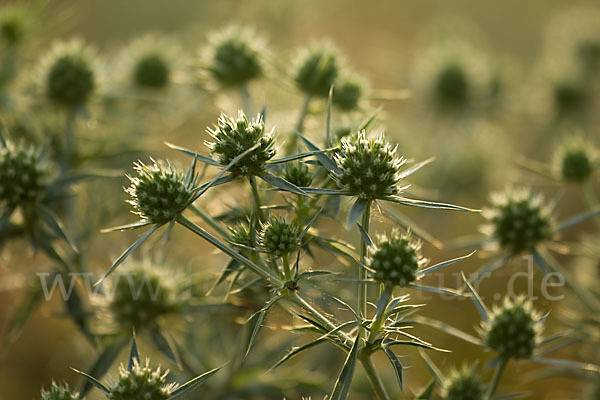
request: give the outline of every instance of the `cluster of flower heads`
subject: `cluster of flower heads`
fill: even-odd
[[[443,382],[442,392],[441,396],[443,400],[479,400],[484,399],[485,391],[485,386],[481,378],[474,367],[469,367],[465,365],[458,369],[452,369],[450,373]]]
[[[528,190],[508,190],[504,193],[497,193],[492,196],[492,208],[484,210],[484,215],[491,223],[491,233],[498,242],[501,248],[509,251],[514,254],[524,251],[533,250],[538,243],[551,238],[554,233],[555,225],[550,208],[545,205],[543,197]]]
[[[42,389],[41,394],[41,400],[79,400],[79,394],[71,390],[67,384],[63,385],[59,385],[53,382],[49,390]]]
[[[152,165],[147,165],[139,161],[133,165],[138,175],[130,178],[131,184],[125,191],[132,197],[128,202],[134,207],[134,213],[138,215],[144,220],[154,223],[162,223],[172,220],[189,205],[193,198],[195,192],[192,184],[186,181],[185,173],[171,164],[152,160]]]
[[[122,363],[119,369],[119,377],[110,385],[107,397],[110,400],[130,400],[134,399],[155,400],[168,400],[173,392],[177,389],[177,384],[165,382],[170,371],[167,370],[163,372],[159,366],[157,369],[152,369],[149,364],[149,360],[142,364],[134,358],[132,368],[128,369]]]
[[[377,281],[387,285],[404,287],[416,280],[417,276],[417,270],[425,265],[428,261],[421,254],[421,242],[411,240],[411,233],[401,234],[395,229],[389,237],[384,236],[380,237],[378,243],[370,249],[367,261],[367,267],[373,271],[373,278]]]
[[[386,141],[383,132],[373,138],[367,138],[365,130],[351,137],[342,139],[339,153],[334,155],[334,159],[340,172],[334,172],[333,176],[339,188],[351,195],[355,195],[362,199],[369,200],[395,195],[399,193],[400,169],[406,160],[397,155],[397,147],[393,147]]]
[[[265,170],[265,164],[275,156],[274,139],[272,132],[265,132],[264,120],[260,114],[250,122],[241,109],[236,120],[223,113],[219,118],[217,124],[214,128],[208,128],[208,132],[214,141],[205,143],[210,148],[212,156],[216,156],[219,163],[224,166],[229,164],[234,159],[253,147],[257,146],[229,169],[233,175],[253,176],[262,174]]]
[[[277,217],[272,215],[269,221],[263,225],[259,235],[259,243],[262,248],[270,254],[281,256],[289,253],[297,249],[298,245],[299,230],[298,226],[294,223],[287,222],[283,217]]]
[[[539,321],[540,317],[537,312],[533,309],[531,302],[522,297],[520,297],[513,301],[507,296],[502,305],[495,308],[489,317],[488,321],[483,322],[483,333],[486,346],[495,351],[502,357],[506,359],[513,358],[517,359],[522,358],[530,358],[533,354],[539,339],[540,329]]]
[[[22,145],[16,145],[11,142],[7,142],[5,146],[0,146],[0,203],[6,204],[7,208],[12,208],[20,205],[33,203],[41,199],[48,182],[48,165],[42,158],[39,150],[32,147],[26,147]]]

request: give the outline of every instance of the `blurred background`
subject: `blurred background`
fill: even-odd
[[[111,158],[93,160],[92,165],[131,173],[131,163],[139,158],[166,157],[184,167],[189,160],[162,144],[166,141],[207,153],[205,128],[215,123],[220,111],[232,114],[244,105],[236,90],[219,90],[201,75],[189,70],[201,58],[209,33],[229,25],[249,26],[264,39],[270,73],[247,86],[256,112],[265,104],[268,111],[267,127],[274,127],[280,141],[292,131],[303,97],[289,76],[299,49],[324,38],[336,45],[353,71],[367,82],[359,110],[333,112],[332,127],[340,132],[357,125],[381,106],[371,130],[383,130],[390,141],[399,144],[399,153],[415,161],[435,156],[437,160],[409,179],[417,196],[481,209],[489,203],[489,193],[511,186],[534,186],[548,198],[561,198],[556,217],[561,220],[590,206],[579,185],[569,185],[533,173],[525,166],[551,164],[558,145],[566,138],[577,134],[598,145],[599,124],[598,105],[600,74],[600,7],[590,2],[547,0],[484,2],[474,0],[349,2],[345,1],[223,1],[149,0],[126,2],[114,0],[50,1],[43,5],[2,0],[0,10],[15,4],[35,9],[28,39],[23,45],[17,83],[5,91],[17,90],[23,80],[28,80],[53,41],[78,37],[96,48],[105,81],[106,97],[90,106],[89,117],[78,128],[84,146],[104,145],[116,149]],[[59,298],[41,304],[15,340],[0,347],[0,399],[33,399],[54,380],[78,387],[82,382],[68,367],[88,370],[98,354],[66,316]],[[329,345],[302,354],[279,371],[265,372],[290,346],[304,340],[284,331],[292,322],[287,314],[276,310],[268,318],[242,374],[229,381],[227,389],[199,391],[188,398],[240,398],[259,399],[323,397],[332,386],[345,355]],[[181,47],[172,60],[182,74],[176,88],[145,103],[133,103],[108,112],[115,99],[114,82],[118,81],[120,52],[127,43],[148,32],[167,36]],[[77,186],[78,215],[90,236],[86,246],[89,267],[99,274],[137,237],[138,232],[98,234],[100,229],[133,221],[122,187],[129,184],[125,177],[94,181]],[[36,273],[51,264],[43,254],[31,252],[26,239],[5,242],[0,252],[0,332],[8,329],[10,316],[25,297]],[[227,260],[187,232],[176,228],[167,246],[145,257],[163,260],[174,269],[199,275],[196,292],[203,298]],[[542,376],[548,368],[524,361],[512,364],[503,382],[510,391],[534,391],[533,399],[583,399],[590,394],[591,380],[567,374]],[[197,332],[192,341],[201,366],[214,367],[227,360],[228,351],[236,346],[232,335],[245,319],[242,311],[199,315],[187,319]],[[406,216],[444,243],[476,233],[485,220],[480,215],[401,208]],[[481,359],[482,363],[493,357],[475,346],[429,328],[419,327],[415,330],[426,340],[453,353],[431,353],[432,359],[444,370]],[[561,244],[571,250],[556,257],[587,283],[598,279],[598,261],[579,249],[585,238],[598,233],[589,221],[561,236]],[[415,301],[428,303],[422,312],[473,334],[480,320],[471,301],[445,300],[436,295],[426,298],[415,292]],[[397,349],[405,366],[405,389],[401,395],[386,359],[376,360],[393,398],[410,398],[431,379],[416,349]],[[546,327],[548,335],[565,329],[568,311],[578,307],[577,300],[569,292],[561,303],[541,298],[534,304],[542,312],[553,311]],[[596,39],[597,53],[589,78],[581,78],[577,57],[569,53],[574,40],[584,34]],[[489,305],[497,300],[494,294],[504,292],[511,273],[526,269],[526,261],[518,260],[481,284],[480,290]],[[201,203],[212,216],[247,201],[243,187],[209,195]],[[326,102],[317,100],[305,122],[305,133],[319,139],[324,127]],[[141,337],[141,354],[172,370],[171,378],[184,381],[191,371],[180,370]],[[484,252],[449,271],[446,282],[428,282],[457,288],[457,271],[474,271],[490,256]],[[251,312],[259,308],[265,294],[255,288],[234,298],[235,303]],[[457,63],[463,73],[441,90],[438,75],[450,59]],[[424,254],[434,262],[465,254],[463,250],[441,249],[425,243]],[[374,399],[359,367],[350,399]],[[341,235],[356,246],[359,234],[322,221],[320,229]],[[27,111],[27,101],[24,107],[2,108],[2,119],[12,121]],[[586,353],[586,344],[559,351],[562,358],[577,359]],[[375,215],[373,231],[389,231],[389,222]],[[178,341],[189,344],[185,328],[172,324]],[[332,268],[348,268],[326,254],[322,259]],[[534,294],[539,294],[542,276],[536,272],[533,282]],[[125,350],[110,371],[114,377],[118,363],[125,360]],[[517,281],[518,290],[527,290],[526,278]],[[597,194],[598,176],[589,184]],[[88,398],[101,398],[94,392]]]

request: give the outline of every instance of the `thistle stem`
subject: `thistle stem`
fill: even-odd
[[[360,357],[360,360],[363,366],[369,380],[374,390],[376,395],[379,400],[389,400],[390,398],[381,379],[376,370],[369,355]]]
[[[358,309],[360,310],[360,314],[365,318],[367,314],[367,310],[368,288],[365,282],[367,278],[367,271],[364,266],[367,252],[367,244],[362,235],[361,234],[360,261],[358,279],[359,279],[358,286]],[[366,208],[362,217],[362,226],[366,233],[369,234],[371,205],[371,201],[368,201]]]
[[[191,204],[189,208],[213,229],[218,232],[224,237],[229,237],[231,234],[216,221],[201,209]]]
[[[288,281],[292,280],[291,272],[289,264],[289,253],[284,253],[282,256],[282,262],[284,270],[284,276],[287,282]]]
[[[499,385],[501,379],[505,371],[507,366],[510,359],[505,357],[502,357],[497,365],[491,382],[488,390],[487,397],[490,400],[495,394]]]
[[[260,195],[259,194],[257,185],[255,177],[252,176],[248,178],[251,187],[252,193],[253,205],[257,216],[259,221],[264,222],[265,220],[265,216],[261,207]]]

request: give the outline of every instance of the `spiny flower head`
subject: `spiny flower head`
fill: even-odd
[[[168,370],[162,372],[160,366],[154,371],[149,365],[149,361],[147,358],[144,365],[140,364],[136,358],[130,371],[122,363],[119,368],[119,377],[109,388],[109,393],[106,395],[109,400],[168,400],[178,385],[171,383],[166,383],[166,378],[169,372]]]
[[[52,382],[52,385],[49,390],[42,389],[41,394],[41,400],[79,400],[79,394],[75,392],[71,391],[68,384],[62,385],[58,385],[54,382]]]
[[[361,77],[355,74],[346,74],[339,78],[334,86],[333,95],[333,104],[342,110],[349,111],[357,109],[360,101],[364,95],[365,89],[365,82]]]
[[[240,223],[233,226],[229,226],[228,228],[231,234],[230,241],[234,244],[236,244],[251,247],[253,246],[252,239],[252,233],[247,223]]]
[[[39,150],[32,147],[26,147],[23,145],[16,145],[11,142],[7,142],[5,147],[0,146],[0,204],[4,203],[10,208],[23,204],[33,203],[37,201],[41,198],[48,183],[48,165],[44,161]]]
[[[501,248],[509,251],[514,254],[524,251],[530,251],[539,243],[551,238],[554,232],[554,220],[551,214],[551,210],[544,204],[542,196],[529,190],[508,190],[503,193],[496,193],[492,195],[492,208],[484,210],[484,215],[491,223],[491,232],[494,238],[498,241]]]
[[[376,247],[372,247],[369,251],[369,255],[366,266],[374,271],[374,279],[379,282],[388,285],[404,287],[416,280],[416,274],[418,269],[426,264],[427,260],[421,256],[421,243],[417,241],[412,241],[409,233],[403,235],[394,229],[389,237],[382,236],[379,239]]]
[[[235,27],[230,27],[209,36],[209,47],[207,48],[205,57],[208,69],[215,80],[224,86],[237,86],[244,85],[250,81],[260,77],[263,73],[263,63],[261,58],[264,51],[264,44],[262,39],[257,38],[252,30]]]
[[[333,156],[340,171],[332,175],[340,189],[364,199],[375,199],[397,194],[399,190],[398,185],[400,168],[406,160],[396,154],[397,147],[393,148],[385,139],[382,132],[374,138],[367,138],[364,130],[355,135],[341,140],[341,151]]]
[[[481,378],[477,373],[475,368],[464,365],[459,369],[453,369],[443,382],[442,393],[442,400],[483,400],[485,397],[485,386]]]
[[[307,95],[321,97],[327,97],[331,86],[335,81],[338,76],[340,67],[340,57],[337,50],[331,44],[325,43],[320,43],[311,46],[301,51],[297,61],[294,76],[295,82],[299,89]]]
[[[574,114],[582,110],[588,104],[588,96],[587,89],[580,82],[571,80],[562,80],[554,83],[553,90],[554,105],[558,116],[566,116]]]
[[[264,122],[262,116],[258,115],[255,119],[249,121],[243,111],[239,110],[237,119],[232,118],[223,113],[219,117],[217,124],[213,129],[208,128],[208,132],[214,140],[214,142],[205,142],[213,155],[217,156],[218,162],[224,166],[228,164],[235,158],[254,146],[258,144],[257,148],[249,153],[240,160],[230,170],[232,174],[248,176],[259,175],[265,171],[265,163],[275,156],[276,151],[273,149],[274,143],[274,138],[271,132],[264,132]]]
[[[277,256],[281,256],[285,254],[293,251],[297,248],[298,242],[299,230],[296,224],[288,222],[282,217],[271,216],[270,220],[262,226],[261,232],[259,234],[259,242],[262,248],[269,253]]]
[[[283,172],[283,177],[288,181],[299,187],[309,187],[312,182],[312,175],[307,165],[301,162],[295,163],[288,163],[285,168]]]
[[[597,158],[597,153],[593,145],[580,138],[570,138],[560,145],[556,153],[554,161],[556,174],[563,180],[571,182],[582,182],[588,179],[593,173],[596,166]]]
[[[172,220],[190,204],[195,192],[191,183],[186,183],[185,172],[168,163],[152,160],[152,165],[146,165],[140,161],[133,164],[138,176],[130,177],[131,185],[124,190],[132,197],[128,202],[134,207],[134,213],[139,215],[143,219],[155,223],[163,223]]]
[[[29,26],[28,16],[25,10],[15,4],[10,4],[12,5],[2,7],[0,10],[0,37],[2,41],[11,46],[19,44],[23,39],[27,33]]]
[[[60,106],[73,107],[85,105],[91,97],[97,87],[97,75],[94,62],[94,53],[81,40],[73,40],[68,42],[59,42],[52,47],[49,53],[41,62],[41,77],[44,81],[42,83],[46,97],[52,102]]]
[[[112,290],[115,294],[108,297],[108,308],[115,324],[124,331],[129,331],[133,328],[139,329],[150,326],[156,322],[158,318],[178,312],[185,306],[187,299],[183,292],[185,286],[179,277],[164,269],[144,263],[135,263],[116,275]]]
[[[530,358],[539,340],[540,328],[538,312],[534,311],[531,302],[522,297],[520,297],[513,301],[507,296],[499,307],[495,307],[490,316],[488,321],[482,323],[484,339],[486,346],[495,351],[503,358]]]

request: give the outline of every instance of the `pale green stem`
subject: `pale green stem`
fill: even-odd
[[[382,381],[375,368],[369,355],[363,356],[360,359],[368,378],[376,394],[378,400],[390,400],[389,394],[388,394]]]
[[[510,359],[506,357],[502,357],[496,367],[491,383],[490,383],[486,399],[492,399],[496,392],[502,377],[510,360]]]
[[[226,238],[230,236],[230,232],[229,232],[215,220],[206,213],[201,209],[193,205],[190,205],[189,208],[205,222],[212,228]]]
[[[287,282],[288,281],[292,280],[292,277],[289,262],[289,253],[284,253],[282,256],[282,262],[284,270],[284,276]]]
[[[359,273],[358,280],[359,278],[358,289],[358,308],[362,316],[366,318],[367,314],[368,288],[365,282],[368,278],[367,271],[364,267],[367,251],[367,244],[362,235],[361,234],[360,257]],[[364,212],[362,219],[362,226],[365,231],[369,233],[371,201],[369,201]]]
[[[249,179],[248,177],[252,192],[253,205],[257,216],[259,221],[264,222],[265,220],[265,216],[263,211],[261,207],[260,195],[259,194],[255,176],[254,178],[253,176],[249,177]]]

